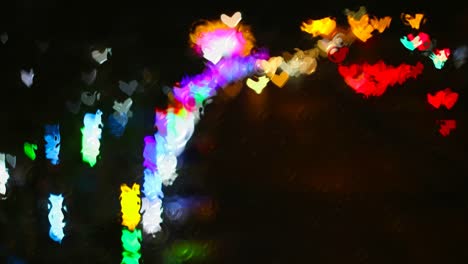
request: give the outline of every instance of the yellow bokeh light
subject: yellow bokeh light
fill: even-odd
[[[140,211],[141,206],[140,191],[140,185],[135,182],[131,188],[125,184],[121,184],[121,193],[120,198],[122,217],[122,225],[127,227],[131,231],[133,231],[139,223],[141,218]]]
[[[376,18],[370,18],[368,14],[364,14],[358,21],[352,16],[348,14],[348,22],[351,28],[352,33],[359,39],[364,42],[365,42],[372,37],[372,32],[377,29],[381,33],[390,26],[391,17],[385,17],[380,19]]]
[[[409,14],[403,13],[401,15],[402,20],[405,25],[409,25],[411,28],[419,30],[420,26],[420,25],[424,23],[426,19],[425,20],[424,14],[420,13],[414,15],[414,16]]]
[[[267,85],[270,80],[269,78],[265,76],[262,76],[258,78],[258,81],[255,81],[250,78],[248,78],[246,82],[247,86],[253,90],[258,94],[260,94]]]
[[[301,30],[306,32],[314,36],[314,37],[319,36],[325,37],[329,36],[335,31],[336,27],[336,22],[333,18],[328,17],[318,20],[310,20],[307,22],[303,22],[301,26]]]

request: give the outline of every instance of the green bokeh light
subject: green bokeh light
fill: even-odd
[[[94,167],[97,161],[97,157],[99,154],[99,139],[90,139],[86,137],[84,133],[85,127],[83,127],[82,129],[81,127],[82,137],[82,152],[81,150],[83,162],[89,163],[90,167]]]
[[[141,256],[140,250],[141,248],[142,234],[140,229],[135,229],[134,231],[130,231],[126,228],[122,228],[122,235],[121,239],[123,247],[122,260],[121,264],[138,264]]]
[[[37,150],[37,146],[38,145],[26,142],[24,144],[24,151],[26,156],[32,160],[34,160],[36,159],[36,155],[35,150]]]
[[[165,251],[165,264],[180,264],[185,263],[188,261],[194,262],[198,262],[202,263],[210,254],[210,248],[209,244],[204,242],[190,241],[181,241],[175,243],[169,248]]]

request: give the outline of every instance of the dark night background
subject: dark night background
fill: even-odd
[[[243,23],[251,26],[259,47],[267,47],[273,57],[296,48],[311,49],[316,41],[298,28],[303,20],[335,16],[339,25],[346,27],[345,7],[356,11],[363,4],[371,15],[393,17],[390,28],[365,43],[357,41],[352,45],[346,63],[376,62],[381,59],[392,65],[421,61],[426,68],[418,79],[389,88],[383,97],[364,99],[347,86],[337,72],[337,66],[327,60],[320,60],[315,74],[293,78],[281,89],[271,84],[259,95],[247,87],[229,87],[209,105],[179,161],[179,176],[173,185],[164,189],[167,203],[174,201],[191,201],[190,205],[173,215],[191,211],[185,220],[174,221],[164,212],[163,232],[155,239],[143,238],[141,263],[462,263],[468,261],[468,226],[467,105],[467,66],[456,69],[450,59],[442,70],[436,70],[429,59],[405,49],[398,40],[412,30],[400,21],[400,13],[424,12],[429,20],[420,28],[437,40],[438,46],[453,48],[468,44],[468,8],[451,2],[405,1],[279,1],[190,2],[190,6],[180,1],[48,1],[18,0],[1,3],[0,32],[8,32],[9,42],[0,45],[0,110],[0,152],[17,154],[17,168],[10,171],[7,199],[0,201],[0,263],[120,263],[122,253],[119,196],[121,183],[142,182],[143,137],[153,134],[153,108],[165,105],[166,98],[161,88],[179,81],[185,75],[198,74],[204,67],[204,60],[194,55],[188,46],[189,27],[199,19],[216,19],[223,13],[243,12]],[[126,97],[118,88],[118,80],[129,81],[134,79],[140,81],[140,89],[132,96],[134,113],[122,138],[116,139],[104,127],[100,158],[94,169],[82,163],[80,153],[82,117],[85,111],[104,110],[104,126],[115,100],[123,101]],[[60,245],[48,238],[47,197],[51,193],[64,193],[67,207],[65,237]],[[50,166],[44,158],[43,137],[44,124],[60,123],[62,140],[60,166]],[[434,109],[426,102],[426,93],[450,87],[461,95],[453,110]],[[98,90],[103,97],[95,107],[84,107],[76,116],[66,110],[65,101],[78,99],[81,92]],[[111,47],[113,52],[108,61],[99,66],[90,56],[92,48]],[[437,119],[456,119],[458,127],[447,137],[440,136]],[[33,67],[36,74],[33,86],[29,89],[21,83],[19,71]],[[38,143],[38,158],[34,162],[25,157],[22,147],[25,141]],[[89,87],[80,80],[80,74],[93,68],[98,70],[96,82]],[[204,253],[190,255],[198,246]],[[144,70],[151,79],[142,80]]]

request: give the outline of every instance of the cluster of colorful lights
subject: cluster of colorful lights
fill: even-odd
[[[121,191],[120,200],[122,216],[122,225],[123,227],[121,240],[123,244],[123,252],[122,254],[123,258],[121,263],[125,264],[138,263],[141,256],[140,251],[141,246],[140,243],[142,239],[141,230],[136,228],[140,222],[141,218],[140,211],[141,207],[140,190],[140,184],[134,183],[131,188],[125,184],[121,184]]]
[[[309,75],[315,72],[318,64],[317,60],[321,57],[326,57],[331,61],[338,64],[343,63],[347,56],[349,51],[349,45],[356,39],[365,42],[372,37],[375,30],[382,34],[390,25],[391,17],[378,18],[369,16],[365,7],[361,7],[357,12],[346,10],[346,14],[348,19],[349,30],[343,29],[338,27],[335,18],[327,17],[315,20],[310,19],[302,23],[301,30],[312,35],[312,37],[322,37],[316,43],[316,47],[304,51],[297,48],[294,55],[290,55],[282,57],[272,57],[268,60],[261,59],[257,61],[257,68],[265,75],[258,77],[256,81],[248,77],[246,85],[259,94],[260,94],[270,81],[280,88],[284,86],[290,77],[297,77],[301,75]],[[279,74],[275,73],[280,70]]]
[[[207,20],[196,26],[190,36],[190,44],[198,54],[204,55],[202,56],[216,65],[223,57],[229,57],[237,55],[243,57],[249,55],[254,46],[255,40],[248,26],[240,24],[239,25],[240,19],[231,22],[230,19],[224,18],[228,21],[227,23],[220,20],[211,21]]]
[[[364,42],[371,38],[374,31],[378,31],[380,33],[384,32],[390,25],[392,18],[388,16],[382,18],[372,17],[368,15],[365,7],[361,7],[357,12],[350,11],[346,11],[348,22],[350,26],[351,30],[355,37]]]
[[[316,71],[319,57],[325,57],[338,65],[338,71],[348,86],[366,97],[383,95],[388,86],[401,85],[409,78],[416,78],[423,72],[423,65],[419,62],[415,65],[401,64],[397,66],[390,66],[381,61],[374,64],[343,64],[349,51],[348,46],[356,39],[365,42],[372,37],[374,32],[382,33],[391,25],[391,17],[378,18],[368,15],[366,9],[362,7],[356,12],[346,10],[349,31],[339,27],[334,18],[327,17],[302,23],[301,30],[321,39],[316,42],[316,47],[306,50],[295,49],[295,53],[283,56],[272,57],[264,50],[254,50],[255,40],[248,26],[242,24],[239,11],[230,17],[223,14],[220,20],[206,21],[196,26],[190,36],[190,43],[194,51],[209,61],[205,70],[194,76],[186,76],[169,91],[169,108],[155,110],[155,134],[144,138],[143,165],[144,182],[142,191],[144,195],[140,200],[140,185],[135,182],[131,188],[123,183],[121,187],[122,230],[123,256],[122,263],[138,263],[141,256],[142,231],[137,228],[141,220],[144,233],[153,235],[161,230],[164,192],[161,187],[171,185],[176,180],[178,160],[193,134],[205,102],[217,94],[217,90],[235,82],[246,79],[246,84],[259,95],[271,80],[277,87],[283,87],[290,77],[296,77],[303,74],[309,75]],[[89,113],[84,114],[84,126],[81,130],[82,134],[82,159],[92,167],[96,164],[99,153],[102,130],[102,110],[97,110],[95,114]],[[423,32],[406,34],[400,41],[408,50],[421,52],[433,61],[435,68],[441,69],[450,56],[450,49],[436,49],[429,35]],[[65,235],[63,229],[65,225],[63,211],[67,210],[63,203],[63,195],[50,194],[49,203],[50,238],[60,243]],[[130,108],[133,102],[129,97],[124,103],[114,102],[113,108],[115,112],[109,116],[109,125],[112,134],[121,137],[131,114]],[[46,158],[54,165],[59,164],[60,142],[59,125],[46,125],[44,138]],[[437,109],[443,106],[450,110],[458,100],[458,94],[446,89],[427,95],[428,102]],[[0,153],[0,194],[5,195],[9,176],[5,161],[5,154]],[[406,25],[417,30],[426,20],[423,14],[410,15],[402,13],[402,19]],[[456,120],[440,120],[440,133],[446,137],[456,126]],[[35,160],[37,145],[26,142],[24,146],[24,152],[31,160]],[[103,63],[107,58],[107,48],[105,56],[99,63]],[[464,62],[467,51],[460,50],[464,55]]]
[[[450,49],[446,48],[442,49],[434,49],[429,55],[429,57],[433,62],[436,69],[442,69],[442,68],[445,64],[445,63],[448,59],[450,55],[451,54]]]
[[[81,128],[82,136],[82,157],[83,161],[88,163],[92,168],[96,164],[99,153],[100,146],[100,142],[102,131],[103,124],[102,123],[102,114],[103,114],[101,110],[97,110],[96,113],[97,114],[87,113],[84,116],[84,127]]]
[[[451,54],[451,50],[447,48],[439,49],[435,48],[436,45],[434,40],[431,40],[430,36],[426,33],[420,31],[415,34],[411,33],[399,40],[404,46],[406,48],[411,51],[417,50],[425,56],[429,57],[432,61],[436,69],[442,69]],[[450,88],[443,89],[445,90],[440,90],[434,95],[427,93],[427,99],[428,103],[437,109],[441,106],[445,106],[449,110],[453,107],[458,99],[458,93],[452,92]],[[401,17],[405,24],[409,26],[413,29],[419,30],[421,25],[426,22],[425,14],[418,13],[413,16],[409,14],[402,13]],[[448,136],[452,130],[456,128],[456,120],[451,119],[449,120],[437,120],[436,123],[440,125],[439,132],[442,136]],[[457,68],[465,63],[466,53],[463,46],[456,50],[455,62],[454,63]]]
[[[362,94],[366,97],[373,96],[381,96],[386,90],[388,86],[392,86],[396,84],[402,84],[409,78],[415,78],[422,73],[424,66],[418,62],[415,66],[404,64],[402,64],[396,67],[386,65],[383,61],[380,61],[372,65],[365,63],[361,65],[357,64],[353,64],[349,66],[340,65],[338,68],[338,72],[344,77],[346,84],[352,88],[358,93]]]
[[[400,39],[400,41],[403,45],[406,48],[411,51],[414,51],[416,48],[420,51],[427,51],[431,49],[432,43],[429,35],[423,32],[419,32],[418,35],[415,36],[411,33],[404,37]]]
[[[301,29],[315,37],[323,37],[317,41],[317,46],[323,54],[327,54],[330,61],[338,64],[338,71],[343,77],[347,85],[366,97],[383,95],[388,86],[398,84],[402,85],[408,78],[415,78],[422,73],[423,65],[418,62],[414,67],[403,63],[397,67],[386,65],[382,60],[373,65],[366,63],[361,65],[353,64],[347,66],[342,64],[348,53],[347,45],[351,44],[356,38],[364,42],[371,38],[374,31],[382,32],[391,25],[391,17],[378,18],[369,16],[365,7],[361,7],[357,12],[345,10],[350,28],[350,32],[338,28],[334,18],[328,17],[317,20],[310,20],[302,24]],[[400,40],[404,47],[411,51],[416,50],[431,59],[436,69],[442,69],[451,52],[449,48],[435,49],[435,43],[427,33],[418,31],[404,36]],[[402,13],[401,18],[404,24],[417,31],[427,20],[424,14],[419,13],[414,15]],[[428,102],[437,108],[447,100],[446,106],[449,110],[454,104],[456,100],[453,94],[446,97],[440,91],[434,96],[428,94]],[[443,136],[447,136],[456,126],[456,120],[437,120],[441,127],[439,131]],[[456,50],[455,66],[459,67],[464,64],[468,55],[467,48],[463,46]],[[260,93],[259,84],[251,82],[247,84],[253,89]]]
[[[218,89],[236,81],[241,80],[257,72],[257,59],[266,59],[267,55],[264,51],[252,52],[254,40],[247,26],[233,22],[237,27],[229,26],[220,21],[206,21],[194,29],[190,36],[191,43],[194,50],[211,62],[202,73],[191,77],[187,76],[169,93],[170,105],[166,110],[155,109],[155,125],[157,132],[152,136],[145,137],[144,160],[144,194],[142,211],[143,215],[143,230],[147,233],[153,234],[160,230],[162,207],[161,199],[163,198],[162,185],[171,185],[177,177],[177,158],[183,151],[188,141],[192,137],[195,125],[200,120],[200,110],[207,99],[216,95]]]
[[[49,212],[48,217],[50,225],[50,229],[49,234],[50,238],[56,242],[60,243],[65,235],[63,230],[65,226],[64,217],[62,210],[66,211],[66,206],[63,206],[64,197],[60,193],[59,195],[51,194],[50,193],[48,206]]]
[[[434,95],[427,93],[427,99],[428,103],[435,108],[438,109],[443,106],[448,110],[452,109],[458,100],[459,96],[458,92],[454,92],[449,88],[445,88],[447,89],[437,91]],[[456,120],[451,119],[449,120],[437,120],[436,123],[440,125],[439,133],[443,136],[448,136],[452,130],[456,128]]]
[[[440,49],[435,48],[435,41],[432,41],[430,37],[427,33],[421,32],[417,32],[417,34],[410,33],[406,36],[402,37],[400,40],[404,47],[413,52],[416,49],[424,55],[431,59],[436,69],[442,69],[445,63],[448,59],[451,53],[450,49],[446,48]],[[414,16],[407,14],[402,13],[402,19],[406,25],[409,25],[413,29],[419,30],[421,23],[425,22],[424,14],[417,14]]]

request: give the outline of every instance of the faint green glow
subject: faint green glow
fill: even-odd
[[[121,264],[138,264],[141,256],[140,251],[141,248],[142,234],[140,229],[135,229],[134,231],[130,231],[126,228],[122,228],[122,235],[121,239],[123,247],[122,260]]]
[[[178,264],[185,263],[190,260],[198,262],[206,260],[209,255],[210,247],[208,243],[193,241],[183,241],[172,244],[174,245],[165,251],[165,264]]]
[[[37,146],[38,145],[26,142],[24,144],[24,151],[26,156],[32,160],[34,160],[36,159],[36,155],[35,150],[37,150]]]

